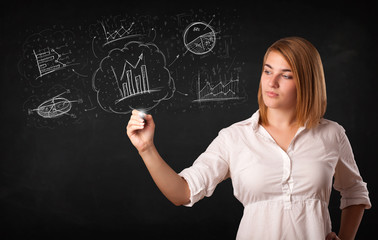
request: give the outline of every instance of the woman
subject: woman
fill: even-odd
[[[323,68],[319,53],[311,43],[300,37],[292,37],[279,40],[269,47],[264,57],[263,66],[258,95],[259,109],[248,119],[221,130],[217,136],[204,153],[200,155],[193,165],[178,174],[168,166],[160,156],[153,143],[154,130],[155,126],[151,115],[146,115],[144,120],[138,116],[138,110],[133,112],[127,127],[127,134],[143,159],[154,181],[165,196],[176,205],[191,206],[205,196],[210,196],[219,182],[231,176],[235,197],[244,205],[244,212],[237,235],[237,239],[354,239],[365,209],[371,207],[366,186],[361,177],[353,156],[352,150],[343,128],[335,122],[323,119],[326,107],[326,92]],[[341,192],[341,225],[338,235],[331,231],[331,224],[328,206],[334,177],[334,188]]]

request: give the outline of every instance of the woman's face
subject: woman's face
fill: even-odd
[[[275,51],[271,51],[267,57],[261,77],[261,83],[263,100],[268,109],[271,108],[271,109],[292,110],[296,108],[296,103],[297,93],[296,88],[295,79],[289,64],[281,54]]]

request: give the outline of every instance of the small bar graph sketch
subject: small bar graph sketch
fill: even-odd
[[[231,74],[231,79],[227,82],[226,83],[222,83],[222,81],[212,86],[209,81],[206,81],[206,82],[205,86],[201,88],[201,77],[199,73],[198,72],[197,85],[197,98],[194,102],[218,101],[235,100],[240,98],[238,94],[239,92],[239,73],[237,73],[236,79],[232,79],[232,75]],[[226,80],[226,75],[225,78]]]
[[[133,74],[132,70],[128,70],[126,71],[127,81],[123,83],[122,84],[122,98],[116,101],[118,102],[123,100],[127,98],[146,93],[150,93],[147,70],[146,65],[142,65],[140,69],[142,74],[142,78],[141,79],[141,75],[138,75],[133,78]]]
[[[62,69],[66,67],[71,65],[75,65],[76,64],[68,63],[64,63],[62,57],[66,55],[70,54],[70,51],[69,53],[59,54],[55,49],[47,47],[37,52],[34,49],[33,52],[37,62],[37,66],[39,71],[39,75],[37,78],[41,77],[48,74]]]
[[[133,70],[137,72],[137,67],[140,62],[143,58],[143,53],[141,53],[136,64],[134,66],[127,61],[126,60],[123,66],[123,71],[121,75],[120,79],[118,79],[113,66],[112,69],[113,73],[118,85],[120,90],[121,98],[115,101],[115,104],[123,100],[139,95],[150,93],[159,90],[151,90],[150,87],[147,69],[146,65],[142,64],[140,67],[140,74],[136,76]],[[127,65],[132,69],[126,70]]]

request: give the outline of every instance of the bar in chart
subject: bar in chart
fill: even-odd
[[[66,66],[65,64],[60,62],[59,60],[61,56],[61,55],[57,53],[54,49],[51,49],[47,47],[37,53],[34,49],[33,51],[34,55],[37,61],[37,64],[39,72],[39,77],[41,77],[45,75],[53,72],[62,68]]]
[[[133,72],[131,69],[126,71],[126,81],[122,83],[122,98],[116,101],[119,102],[127,98],[151,92],[150,89],[148,76],[147,69],[146,65],[141,65],[140,70],[141,74],[134,76]]]

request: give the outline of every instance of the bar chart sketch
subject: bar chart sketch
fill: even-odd
[[[34,49],[33,51],[37,64],[39,75],[37,78],[41,77],[50,73],[60,70],[64,68],[72,65],[76,65],[75,63],[71,62],[64,62],[64,56],[70,54],[70,52],[66,53],[59,54],[55,49],[47,47],[37,52]]]
[[[135,76],[133,70],[136,70],[139,63],[143,58],[143,53],[141,53],[138,59],[138,61],[134,66],[127,61],[125,61],[122,74],[119,80],[113,68],[112,69],[116,82],[121,82],[121,86],[120,91],[122,97],[114,102],[117,103],[128,98],[138,95],[150,93],[154,91],[159,91],[157,90],[151,90],[150,87],[148,76],[147,68],[145,64],[140,65],[140,74]],[[127,65],[132,69],[126,70]]]
[[[209,81],[205,80],[205,85],[201,84],[201,76],[198,72],[197,85],[197,99],[193,101],[196,102],[217,101],[221,101],[234,100],[241,99],[239,96],[239,73],[236,73],[236,77],[233,79],[231,74],[231,78],[224,84],[221,80],[217,83],[212,85]]]
[[[133,41],[125,45],[122,49],[116,48],[110,51],[108,55],[102,59],[92,78],[92,88],[96,91],[98,103],[102,109],[108,112],[119,114],[126,114],[137,108],[141,108],[147,111],[155,107],[163,100],[168,100],[173,96],[175,89],[174,81],[170,74],[170,72],[166,67],[166,61],[164,55],[157,46],[151,43],[144,43]]]

